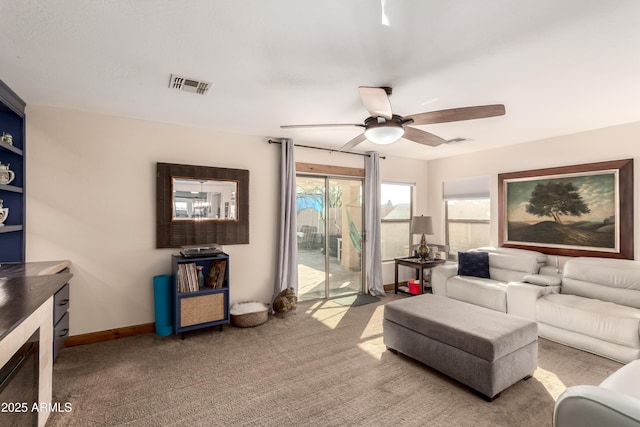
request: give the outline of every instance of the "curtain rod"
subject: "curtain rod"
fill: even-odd
[[[360,153],[344,151],[340,151],[338,150],[320,147],[308,146],[309,145],[294,144],[294,147],[297,147],[314,149],[332,152],[347,154],[370,157],[370,155],[365,153]],[[268,142],[270,144],[281,144],[281,141],[278,141],[269,139]],[[385,159],[387,158],[383,156],[379,156],[379,159]]]

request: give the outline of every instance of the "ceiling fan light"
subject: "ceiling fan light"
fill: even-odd
[[[366,129],[364,133],[365,137],[370,141],[376,144],[382,145],[389,144],[395,142],[401,138],[404,134],[404,128],[400,125],[387,123],[383,126],[373,126]]]

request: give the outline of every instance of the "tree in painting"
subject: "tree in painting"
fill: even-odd
[[[546,183],[538,183],[535,187],[531,194],[528,205],[526,207],[526,212],[540,217],[547,216],[552,216],[556,224],[562,224],[561,215],[565,215],[580,216],[591,211],[580,195],[577,188],[570,182],[565,183],[556,181],[551,181]]]

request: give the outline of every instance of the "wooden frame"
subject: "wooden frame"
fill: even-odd
[[[157,163],[156,212],[156,248],[178,248],[186,245],[233,244],[249,244],[249,170],[162,163]],[[238,189],[236,197],[237,205],[237,219],[232,221],[173,221],[173,192],[172,181],[173,177],[188,177],[196,179],[209,179],[225,181],[238,181]]]
[[[340,176],[365,177],[365,170],[362,168],[358,168],[337,166],[316,164],[296,162],[296,173],[303,173],[318,174],[325,175]]]
[[[544,253],[567,256],[589,256],[634,259],[633,170],[633,159],[621,160],[498,174],[499,220],[499,242],[500,246],[536,250]]]

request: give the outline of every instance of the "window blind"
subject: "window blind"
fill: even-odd
[[[490,176],[481,176],[477,177],[457,180],[447,181],[443,182],[443,200],[462,199],[469,199],[490,198]]]

